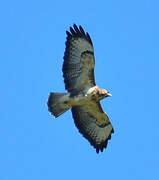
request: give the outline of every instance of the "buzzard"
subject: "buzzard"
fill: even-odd
[[[99,153],[99,151],[103,152],[103,149],[107,147],[107,143],[111,136],[114,131],[108,117],[101,107],[100,100],[109,96],[111,96],[111,94],[105,90],[98,87],[95,82],[94,74],[94,70],[95,62],[93,44],[89,34],[85,32],[81,26],[77,27],[74,23],[73,27],[70,27],[70,32],[66,31],[67,36],[65,53],[64,54],[64,59],[63,68],[62,68],[65,86],[65,88],[69,93],[50,93],[48,100],[48,109],[56,118],[71,108],[73,118],[75,124],[79,131],[90,143],[95,148],[97,153]]]

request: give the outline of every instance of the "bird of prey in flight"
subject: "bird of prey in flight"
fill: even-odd
[[[103,149],[107,147],[108,140],[111,138],[111,135],[114,131],[111,123],[107,115],[103,110],[99,101],[111,95],[110,93],[105,90],[98,87],[95,82],[94,71],[95,61],[93,44],[89,34],[85,32],[81,26],[77,27],[75,23],[72,28],[71,26],[70,31],[66,31],[67,36],[66,43],[66,47],[64,55],[64,61],[62,69],[64,78],[65,88],[69,93],[50,93],[48,100],[48,109],[56,118],[71,108],[73,118],[75,124],[79,131],[90,143],[96,150],[97,154],[99,151],[103,152]]]

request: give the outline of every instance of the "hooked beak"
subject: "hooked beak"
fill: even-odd
[[[111,96],[113,95],[108,92],[107,93],[107,96]]]

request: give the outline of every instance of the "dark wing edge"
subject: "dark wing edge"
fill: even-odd
[[[109,140],[111,139],[111,134],[114,133],[114,130],[111,124],[107,115],[103,112],[105,114],[106,122],[101,126],[96,122],[96,118],[94,116],[87,112],[86,107],[82,106],[77,106],[79,107],[73,107],[72,109],[72,113],[74,120],[75,124],[79,131],[90,143],[96,150],[97,153],[99,153],[99,151],[103,152],[104,148],[106,148]],[[102,111],[101,107],[99,103],[99,111]],[[103,113],[101,112],[96,112],[99,113]]]

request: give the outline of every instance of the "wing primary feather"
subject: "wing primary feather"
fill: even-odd
[[[71,31],[72,35],[76,35],[76,32],[72,29],[74,28],[70,27],[70,33]]]
[[[86,37],[85,32],[82,27],[81,24],[79,27],[80,31],[84,37],[85,35]]]
[[[70,32],[68,31],[66,31],[66,33],[68,37],[72,36]]]
[[[77,34],[80,35],[80,32],[76,24],[73,25],[73,26]]]

